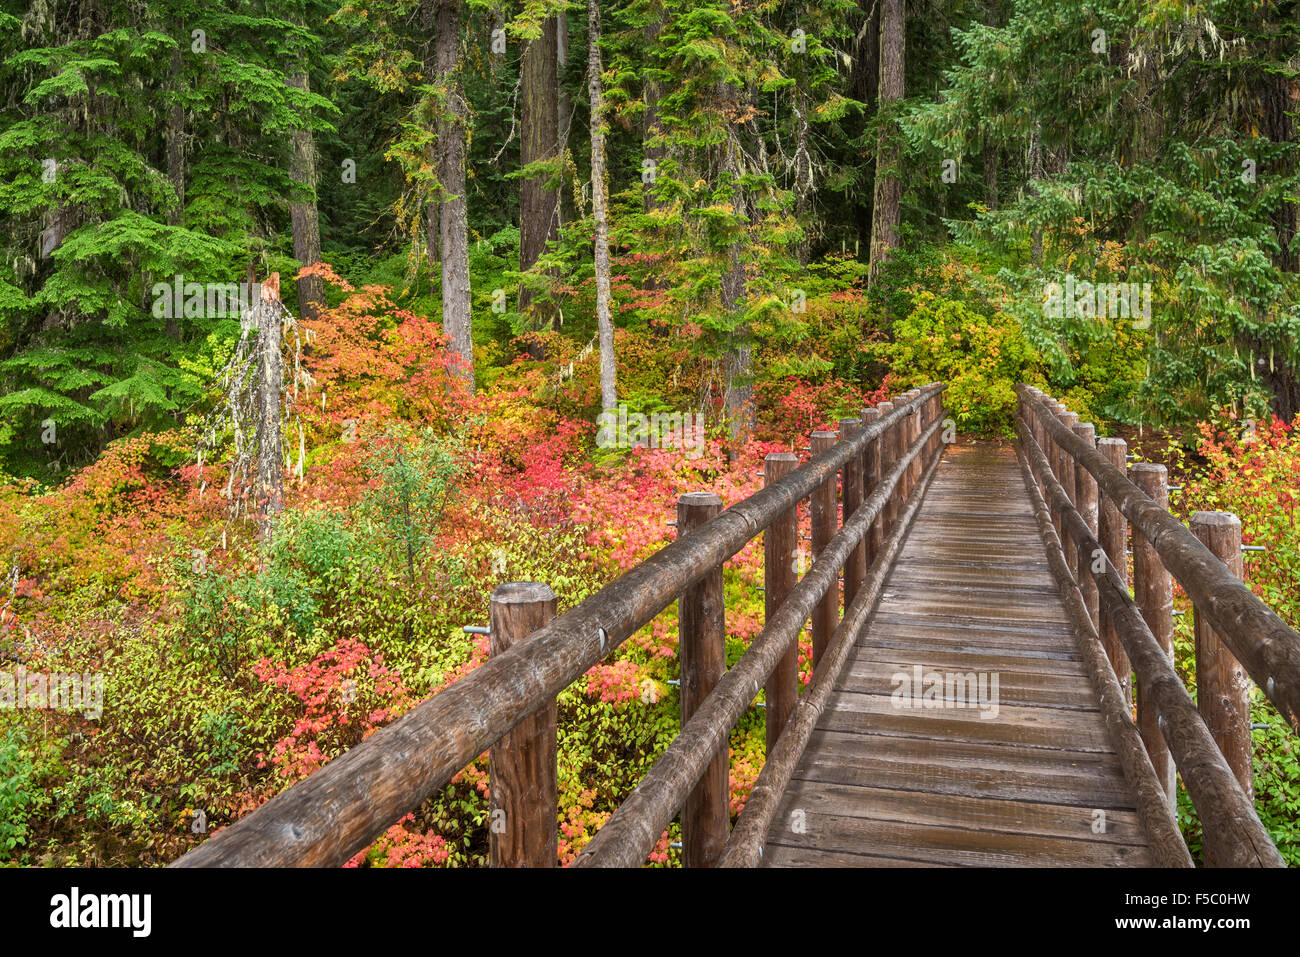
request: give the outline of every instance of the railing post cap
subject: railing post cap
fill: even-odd
[[[1240,518],[1233,513],[1224,511],[1194,511],[1190,519],[1192,526],[1241,528]]]
[[[815,439],[834,439],[837,434],[835,431],[827,430],[816,430],[811,433],[811,437]]]
[[[1099,447],[1104,446],[1108,447],[1127,446],[1126,440],[1118,437],[1102,437],[1097,439],[1097,443]]]
[[[764,462],[798,462],[798,456],[791,452],[770,452],[765,455]]]
[[[882,414],[893,410],[895,406],[892,401],[886,400],[877,405],[876,409],[882,413]]]
[[[862,415],[862,419],[865,421],[873,421],[879,418],[881,414],[879,407],[863,408]]]
[[[847,428],[856,428],[862,424],[862,419],[855,417],[847,417],[839,420],[841,431],[843,431]]]
[[[1165,476],[1167,472],[1166,468],[1163,464],[1147,462],[1138,462],[1132,464],[1129,468],[1130,473],[1149,474],[1161,477]]]
[[[524,604],[556,600],[556,595],[549,585],[539,582],[526,581],[505,583],[496,586],[491,595],[491,602],[498,604]]]
[[[678,506],[695,507],[702,507],[718,505],[722,505],[722,499],[716,493],[704,491],[695,491],[682,494],[678,500]]]

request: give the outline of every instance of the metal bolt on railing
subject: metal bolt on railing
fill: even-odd
[[[490,635],[490,630],[488,626],[467,625],[463,627],[463,633],[467,634],[484,635]]]
[[[1267,547],[1262,545],[1242,545],[1240,549],[1244,552],[1263,552],[1267,551]]]
[[[1266,730],[1269,726],[1265,723],[1250,723],[1251,730]]]
[[[665,684],[672,685],[680,687],[680,679],[666,679]]]

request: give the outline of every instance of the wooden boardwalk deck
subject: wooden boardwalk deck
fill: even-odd
[[[1057,593],[1013,449],[989,443],[952,446],[941,465],[883,591],[876,613],[860,636],[775,816],[763,857],[765,866],[1149,866],[1150,859],[1131,793],[1107,736],[1093,687],[1077,654],[1064,606]],[[998,675],[997,707],[899,707],[896,675],[913,676],[920,673]]]

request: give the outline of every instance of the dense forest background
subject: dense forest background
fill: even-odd
[[[495,581],[546,580],[568,608],[669,540],[663,521],[680,491],[710,486],[732,501],[757,487],[756,458],[906,386],[939,379],[963,433],[1007,434],[1019,381],[1037,384],[1172,467],[1185,485],[1179,508],[1231,507],[1269,552],[1255,561],[1251,584],[1295,626],[1298,620],[1295,497],[1300,451],[1289,427],[1300,404],[1300,4],[1283,0],[833,0],[813,5],[737,0],[378,0],[367,2],[0,0],[0,656],[28,667],[105,672],[104,716],[0,714],[0,858],[26,863],[166,862],[480,662],[487,650],[460,629],[481,619]],[[563,697],[562,860],[571,860],[675,728],[675,624],[666,616]],[[483,858],[484,772],[475,767],[363,856],[362,863],[477,863]],[[708,432],[704,453],[595,444],[599,413],[622,406],[630,413],[701,413]],[[1300,764],[1261,744],[1261,813],[1287,854],[1296,854]],[[761,625],[761,552],[744,551],[728,566],[729,650],[737,655]],[[738,808],[762,761],[762,714],[733,736],[733,804]],[[210,287],[260,283],[249,309],[213,309]],[[264,331],[279,277],[273,341]],[[666,831],[656,861],[674,858]]]

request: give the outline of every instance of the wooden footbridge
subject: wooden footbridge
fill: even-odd
[[[1179,777],[1202,821],[1204,863],[1213,866],[1283,866],[1253,807],[1249,702],[1254,682],[1294,729],[1300,729],[1300,638],[1241,583],[1240,523],[1228,513],[1195,513],[1190,530],[1169,513],[1163,466],[1127,463],[1123,440],[1095,438],[1094,429],[1038,390],[1021,386],[1017,445],[959,442],[942,406],[943,385],[931,383],[812,436],[811,459],[769,454],[764,490],[727,508],[712,494],[688,493],[678,502],[677,541],[558,618],[555,596],[544,583],[509,583],[496,588],[491,601],[491,660],[382,731],[188,853],[175,866],[341,865],[490,748],[492,864],[550,867],[557,861],[556,695],[676,600],[679,604],[680,734],[574,862],[576,866],[640,866],[672,819],[680,817],[685,866],[1193,866],[1175,816]],[[722,563],[760,534],[764,535],[766,626],[728,669]],[[761,701],[767,721],[767,761],[738,819],[728,808],[728,735],[743,712]],[[1194,602],[1198,699],[1194,704],[1172,663],[1173,579]],[[806,626],[812,631],[814,679],[799,693],[796,639]],[[813,561],[801,577],[799,508],[808,503]]]

